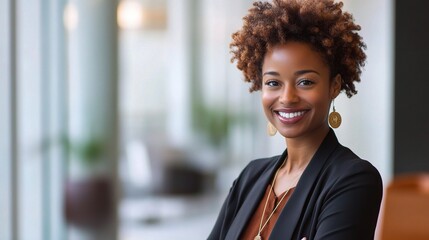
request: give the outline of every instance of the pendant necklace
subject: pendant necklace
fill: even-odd
[[[272,191],[273,193],[273,189],[276,179],[277,175],[279,171],[283,166],[285,164],[286,160],[285,160],[283,164],[278,168],[274,176],[274,178],[269,192],[266,200],[261,218],[259,229],[257,236],[255,236],[254,240],[262,240],[261,233],[273,215],[274,213],[280,205],[283,200],[288,193],[290,189],[286,190],[280,200],[276,205],[273,210],[268,217],[264,224],[262,226],[264,216],[266,211],[267,204],[271,194]],[[296,178],[295,176],[294,183],[295,181],[295,180],[302,174],[298,174]]]

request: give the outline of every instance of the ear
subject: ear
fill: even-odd
[[[340,74],[337,74],[334,78],[332,82],[331,81],[330,91],[330,95],[331,99],[335,99],[339,94],[341,90],[341,87],[342,79]]]

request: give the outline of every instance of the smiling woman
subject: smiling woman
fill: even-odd
[[[365,240],[373,239],[382,195],[382,184],[379,172],[367,161],[361,159],[349,149],[339,143],[334,132],[328,125],[328,115],[331,103],[343,90],[350,97],[357,93],[354,83],[360,81],[360,75],[366,56],[363,50],[365,46],[359,34],[360,26],[355,24],[351,14],[342,11],[343,4],[328,0],[275,0],[271,3],[263,1],[255,3],[244,18],[244,27],[233,35],[232,49],[233,59],[237,61],[237,67],[244,73],[245,81],[251,83],[250,91],[262,90],[261,100],[264,112],[269,122],[269,132],[274,133],[276,129],[285,139],[287,147],[282,155],[251,161],[234,182],[208,239],[329,239],[333,240],[348,239]],[[336,114],[337,120],[336,128],[340,119]]]
[[[331,81],[329,67],[319,53],[312,50],[311,46],[305,43],[295,42],[289,42],[289,43],[276,46],[266,53],[263,66],[262,101],[265,113],[268,119],[278,130],[282,136],[287,138],[304,137],[311,139],[322,139],[328,131],[328,126],[326,123],[326,117],[328,113],[330,101],[339,95],[341,78],[339,74]]]

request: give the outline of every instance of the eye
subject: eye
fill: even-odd
[[[279,85],[278,81],[274,80],[269,80],[265,82],[265,85],[270,87],[274,87],[279,86]]]
[[[308,79],[303,79],[299,81],[298,84],[298,85],[303,86],[310,86],[314,84],[314,82]]]

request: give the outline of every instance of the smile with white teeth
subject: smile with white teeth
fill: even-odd
[[[281,117],[289,119],[294,118],[300,116],[301,116],[306,112],[304,111],[301,111],[297,112],[293,112],[289,113],[279,112],[278,113]]]

